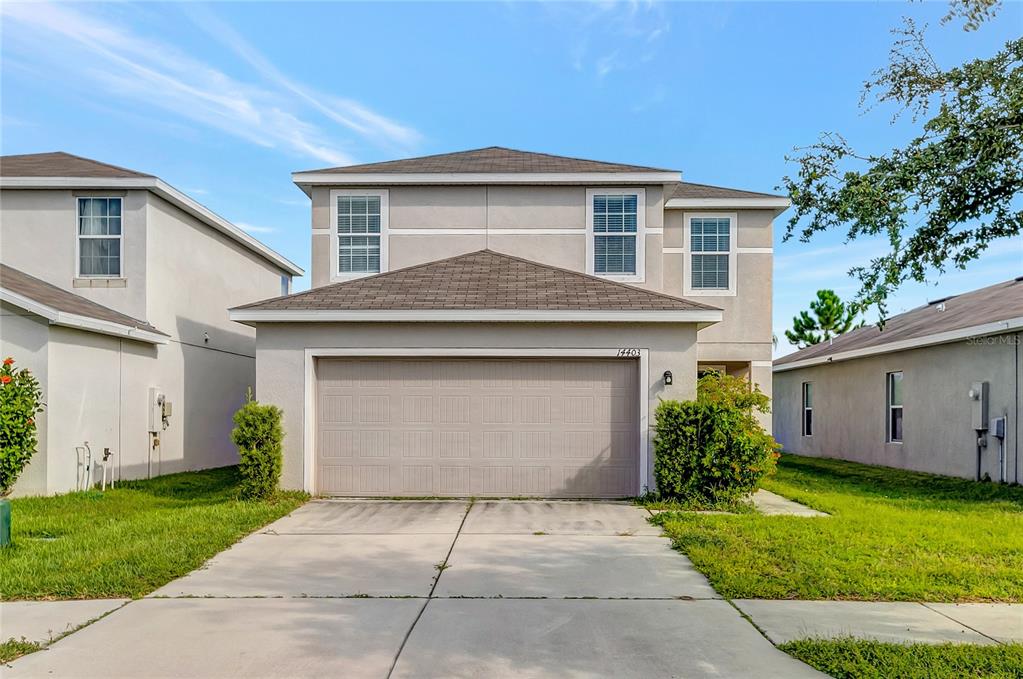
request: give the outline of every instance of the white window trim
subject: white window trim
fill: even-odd
[[[813,381],[805,381],[801,383],[801,412],[802,416],[801,425],[801,433],[802,437],[813,437],[813,425],[812,416],[814,409],[813,405],[807,406],[806,403],[806,387],[809,385],[812,391],[813,387]],[[811,422],[810,433],[807,432],[806,421],[806,414],[808,410],[811,414]]]
[[[904,414],[904,404],[896,406],[892,405],[891,390],[891,376],[895,374],[900,374],[904,378],[904,372],[901,370],[890,370],[885,373],[885,401],[886,405],[885,410],[885,431],[886,443],[890,445],[902,445],[904,439],[894,440],[892,435],[891,418],[891,413],[894,408],[898,408],[902,411],[903,417],[903,436],[905,423]]]
[[[683,250],[685,254],[683,266],[683,296],[737,296],[737,212],[686,212],[683,216]],[[724,217],[730,219],[728,260],[729,272],[729,285],[727,289],[708,289],[692,287],[692,256],[698,254],[716,254],[714,253],[697,253],[692,251],[691,242],[691,220],[695,218],[719,218]]]
[[[612,281],[636,283],[645,281],[645,248],[646,226],[645,222],[646,212],[645,188],[587,188],[586,193],[586,273]],[[637,195],[636,263],[636,273],[631,275],[601,274],[595,272],[594,260],[595,252],[595,234],[593,228],[593,199],[594,195]]]
[[[380,273],[388,272],[389,210],[389,191],[385,189],[331,189],[330,194],[330,254],[331,258],[330,271],[330,282],[340,282],[353,280],[378,274],[374,272],[350,273],[339,273],[339,238],[337,230],[338,216],[338,196],[376,196],[380,198]]]
[[[74,196],[75,227],[75,278],[87,280],[125,280],[125,248],[124,235],[125,227],[124,204],[124,196],[113,196],[89,195],[85,196]],[[80,199],[118,199],[121,203],[121,226],[119,235],[87,235],[83,236],[80,232],[80,217]],[[119,240],[119,275],[82,274],[81,269],[81,263],[80,246],[82,238],[91,239],[111,239],[115,238]]]

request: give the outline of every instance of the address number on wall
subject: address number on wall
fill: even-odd
[[[617,355],[619,357],[639,357],[641,352],[639,348],[619,348]]]

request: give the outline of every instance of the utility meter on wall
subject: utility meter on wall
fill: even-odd
[[[148,401],[149,407],[148,430],[150,433],[159,434],[169,426],[169,419],[172,413],[172,403],[166,397],[159,388],[154,387],[149,389],[149,397]]]

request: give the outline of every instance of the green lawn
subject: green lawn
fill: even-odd
[[[904,645],[852,639],[835,640],[803,640],[780,645],[781,649],[837,679],[887,679],[895,677],[902,679],[1017,679],[1023,675],[1023,645],[1018,644],[985,646],[946,644],[937,645],[919,644]]]
[[[12,500],[13,545],[0,551],[0,598],[5,600],[139,597],[190,571],[247,534],[301,506],[307,497],[303,493],[284,492],[270,501],[242,501],[238,498],[238,474],[236,466],[203,471],[170,475],[151,480],[121,483],[114,490],[81,492],[46,498],[21,498]]]
[[[678,549],[687,554],[720,593],[729,598],[768,598],[1023,602],[1023,489],[822,459],[786,455],[781,458],[777,474],[764,482],[764,488],[829,513],[831,517],[810,518],[754,515],[701,515],[674,513],[657,517]]]

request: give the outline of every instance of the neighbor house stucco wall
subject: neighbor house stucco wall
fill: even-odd
[[[257,359],[257,394],[260,401],[280,406],[284,413],[284,467],[281,484],[286,488],[302,488],[304,471],[305,353],[307,348],[413,348],[556,349],[637,348],[648,349],[649,390],[646,394],[650,423],[659,398],[694,398],[697,355],[695,324],[483,323],[410,323],[347,324],[263,323],[258,326]],[[664,385],[660,377],[666,369],[676,376],[671,388]],[[647,469],[648,486],[651,476]]]
[[[0,193],[3,214],[0,220],[0,250],[5,264],[64,289],[135,318],[146,319],[146,255],[147,226],[146,222],[147,190],[96,190],[4,189]],[[77,278],[77,197],[122,197],[122,277],[116,280]]]
[[[37,380],[43,393],[43,402],[47,402],[49,366],[49,326],[45,320],[6,303],[0,302],[0,358],[12,357],[16,368],[30,370]],[[48,415],[45,409],[36,416],[37,430],[37,452],[19,478],[17,488],[19,493],[45,493],[48,463],[47,455],[37,453],[47,448]]]
[[[47,324],[45,320],[5,305],[1,341],[16,356],[38,354],[32,360],[48,369],[45,387],[49,422],[33,466],[18,485],[19,494],[63,492],[75,488],[75,448],[88,441],[95,456],[110,447],[121,479],[233,464],[238,456],[229,438],[232,414],[244,401],[247,389],[255,386],[255,330],[228,320],[228,308],[279,295],[283,270],[156,195],[145,191],[101,191],[3,190],[3,262],[18,269],[151,324],[169,336],[168,344],[156,345]],[[78,195],[124,195],[125,286],[93,289],[75,281],[75,200]],[[174,406],[168,427],[155,448],[148,430],[149,389],[156,387]]]
[[[1021,432],[1019,419],[1021,366],[1018,333],[886,354],[774,373],[774,435],[788,452],[812,456],[831,457],[973,479],[976,472],[976,437],[971,427],[971,405],[967,395],[973,381],[987,381],[990,386],[990,417],[1008,413],[1007,451],[1009,479],[1023,481],[1023,468],[1016,470]],[[886,443],[886,373],[903,371],[904,407],[904,443]],[[801,383],[814,382],[813,436],[801,436]],[[983,454],[982,472],[998,480],[997,441],[989,439],[990,444]]]

